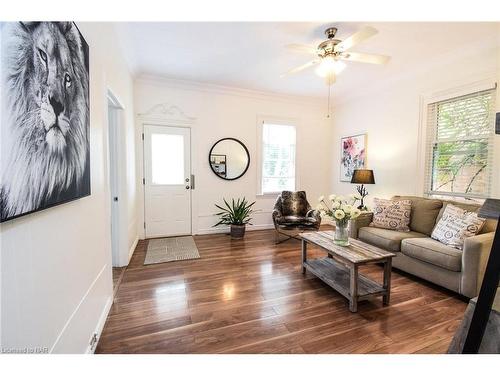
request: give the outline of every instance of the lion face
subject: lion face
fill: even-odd
[[[35,210],[42,206],[52,204],[62,197],[74,196],[79,189],[90,189],[89,148],[89,107],[88,46],[82,45],[82,38],[76,26],[70,22],[7,23],[2,30],[2,62],[1,79],[10,95],[2,96],[2,120],[5,119],[7,137],[2,137],[1,142],[6,157],[2,161],[2,183],[0,193],[2,200],[0,209],[2,217],[10,217]]]
[[[63,153],[66,146],[66,137],[70,128],[70,112],[75,93],[75,86],[73,82],[75,75],[72,64],[70,50],[66,39],[57,25],[49,23],[43,23],[33,31],[33,59],[34,73],[31,77],[33,86],[37,88],[36,92],[38,107],[38,114],[41,120],[40,126],[44,126],[39,133],[47,144],[50,152],[55,153]]]

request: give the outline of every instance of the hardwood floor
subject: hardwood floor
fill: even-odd
[[[115,296],[117,292],[125,271],[126,267],[112,267],[112,271],[113,291],[113,296]]]
[[[247,232],[244,240],[232,240],[224,234],[194,236],[202,259],[143,266],[147,241],[140,241],[129,265],[126,269],[95,353],[444,353],[465,311],[466,303],[455,294],[393,269],[391,305],[383,308],[381,298],[360,302],[357,313],[349,312],[347,300],[309,273],[302,275],[300,268],[300,241],[292,240],[278,245],[274,245],[274,230]],[[359,270],[380,282],[383,268],[373,265]],[[325,255],[311,246],[310,257]]]

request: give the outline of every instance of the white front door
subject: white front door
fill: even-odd
[[[185,128],[148,125],[144,125],[144,132],[145,210],[145,232],[147,238],[186,235],[191,234],[191,191],[190,128]]]

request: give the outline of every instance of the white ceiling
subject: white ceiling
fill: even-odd
[[[184,80],[189,80],[242,88],[308,96],[325,96],[328,90],[322,80],[314,74],[314,68],[286,78],[280,78],[280,74],[291,68],[309,61],[313,57],[284,49],[285,44],[298,43],[316,45],[324,39],[324,28],[331,26],[338,26],[337,38],[344,39],[366,25],[375,27],[380,33],[351,49],[355,51],[384,54],[392,57],[389,63],[383,66],[350,62],[338,78],[334,86],[335,93],[340,96],[365,85],[382,81],[445,57],[469,50],[472,46],[498,45],[498,24],[494,23],[318,23],[238,22],[233,23],[213,22],[167,22],[163,23],[116,23],[117,32],[131,70],[135,76],[155,75]]]

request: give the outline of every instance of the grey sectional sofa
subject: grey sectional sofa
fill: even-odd
[[[479,234],[466,239],[462,251],[443,244],[431,238],[430,236],[434,227],[441,217],[445,208],[449,203],[470,211],[477,211],[481,205],[459,203],[459,202],[410,196],[396,196],[392,199],[407,199],[412,201],[410,232],[401,232],[368,226],[372,220],[372,213],[365,213],[350,223],[350,236],[397,254],[393,259],[393,267],[412,274],[470,298],[478,295],[492,243],[497,221],[487,220]]]

